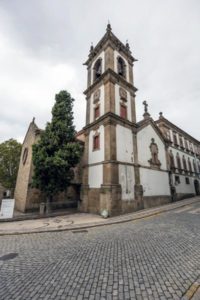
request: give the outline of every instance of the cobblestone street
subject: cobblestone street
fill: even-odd
[[[195,282],[200,279],[200,204],[196,203],[179,209],[148,218],[121,224],[92,228],[85,230],[26,234],[10,236],[0,236],[0,299],[4,300],[73,299],[139,299],[162,299],[181,299]]]

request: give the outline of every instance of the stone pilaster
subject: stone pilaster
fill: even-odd
[[[134,161],[135,165],[134,166],[135,180],[135,184],[134,188],[135,192],[136,208],[137,209],[142,209],[144,208],[143,195],[143,186],[141,185],[140,178],[140,173],[138,159],[138,154],[137,141],[137,137],[135,132],[133,132],[133,143]]]
[[[111,47],[107,47],[105,50],[105,70],[109,69],[109,68],[113,70],[114,72],[114,51]]]
[[[87,82],[87,86],[88,88],[91,84],[91,67],[92,66],[88,67],[88,73]]]
[[[104,92],[105,90],[104,94],[105,98],[104,97],[105,104],[104,102],[105,108],[105,113],[110,112],[116,113],[115,112],[115,86],[113,82],[109,81],[107,81],[104,85]]]
[[[134,81],[133,76],[133,65],[129,63],[129,81],[132,85],[133,83],[133,79]]]
[[[89,168],[88,168],[89,150],[89,134],[87,133],[85,133],[85,143],[83,156],[82,161],[83,170],[82,173],[82,182],[80,195],[80,199],[81,201],[79,205],[79,210],[83,212],[87,212],[88,210],[89,198],[89,194],[88,175]]]
[[[105,209],[109,211],[109,215],[115,215],[121,213],[121,185],[119,185],[118,165],[116,159],[116,126],[112,122],[108,122],[104,124],[105,132],[105,161],[103,165],[103,183],[100,190],[100,212]]]
[[[131,100],[130,98],[131,102],[131,118],[133,123],[136,123],[136,117],[135,102],[135,96],[132,92],[131,95]]]
[[[91,100],[89,96],[86,98],[87,103],[86,106],[86,124],[87,126],[90,122],[90,110]]]

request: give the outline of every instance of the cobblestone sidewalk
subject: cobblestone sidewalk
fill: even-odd
[[[54,231],[73,230],[82,229],[100,226],[107,225],[122,223],[130,221],[148,217],[168,211],[183,207],[200,201],[200,196],[192,198],[154,208],[142,210],[138,212],[131,213],[119,216],[105,219],[98,215],[82,213],[69,214],[64,216],[59,216],[55,217],[21,221],[7,222],[0,223],[0,235],[4,235],[26,233],[33,233]]]

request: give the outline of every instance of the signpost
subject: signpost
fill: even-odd
[[[13,216],[14,209],[15,203],[15,199],[3,199],[2,201],[0,215],[0,219],[8,218],[12,218]]]

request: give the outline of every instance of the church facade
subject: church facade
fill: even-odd
[[[135,59],[131,53],[128,43],[124,45],[113,33],[109,23],[105,34],[95,47],[91,46],[88,58],[85,63],[88,72],[87,87],[85,91],[86,101],[86,124],[82,131],[76,135],[78,139],[84,142],[84,152],[81,163],[77,168],[75,183],[80,187],[80,196],[76,195],[79,199],[78,209],[83,212],[100,213],[105,209],[111,216],[163,204],[199,194],[200,190],[200,142],[170,122],[160,113],[159,119],[154,121],[149,114],[147,103],[143,103],[145,108],[143,118],[140,122],[136,122],[136,113],[135,98],[137,89],[134,84],[133,70]],[[31,207],[31,203],[34,203],[34,195],[31,191],[30,183],[32,170],[31,149],[33,143],[37,142],[38,130],[32,122],[24,142],[17,183],[15,192],[15,196],[18,209],[23,206],[23,211]],[[29,175],[25,185],[26,191],[22,202],[20,188],[26,167],[29,171]],[[25,148],[30,152],[27,166],[23,159]],[[40,203],[37,199],[35,207]],[[31,193],[31,198],[27,196]]]

